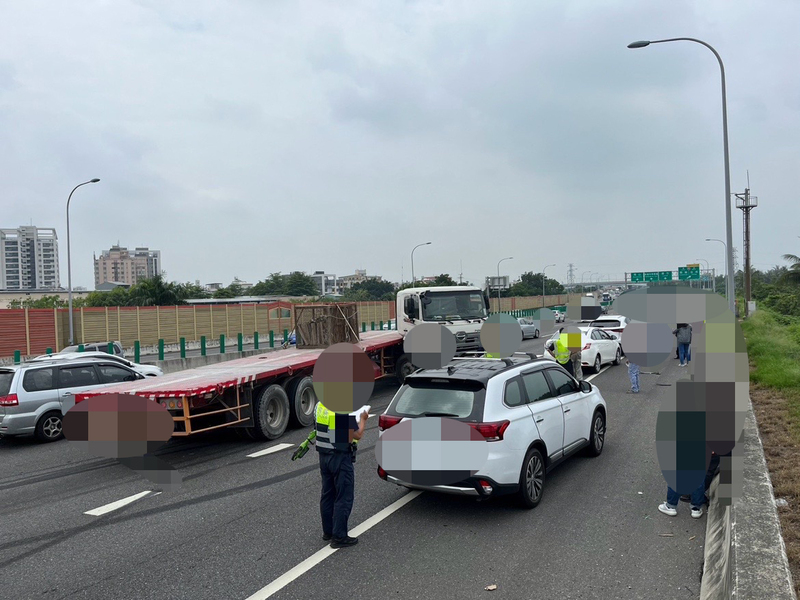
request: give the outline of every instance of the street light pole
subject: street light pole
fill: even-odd
[[[67,243],[68,289],[69,332],[69,345],[74,345],[73,314],[72,287],[71,280],[71,260],[70,237],[69,214],[69,208],[72,195],[80,186],[99,182],[100,180],[96,178],[79,184],[70,192],[66,207]]]
[[[710,270],[709,263],[707,260],[703,259],[694,259],[697,261],[701,261],[706,263],[706,268],[707,274]]]
[[[722,240],[716,239],[712,239],[706,238],[705,242],[706,241],[715,241],[720,243],[724,245],[725,251],[725,255],[727,258],[728,253],[727,249],[727,245]],[[728,285],[729,275],[728,269],[726,263],[725,270],[726,290],[726,294],[729,293],[729,289]],[[715,290],[715,282],[714,284],[714,292]]]
[[[430,241],[425,243],[419,244],[412,249],[411,257],[412,279],[412,288],[415,284],[414,263],[414,252],[418,247],[431,244],[431,242]]]
[[[697,38],[675,38],[651,41],[640,41],[629,44],[627,48],[642,48],[654,43],[661,43],[677,41],[688,41],[700,44],[712,51],[718,61],[721,75],[722,111],[724,158],[725,192],[726,240],[726,270],[728,274],[726,284],[726,291],[730,311],[735,314],[735,293],[733,279],[730,275],[733,271],[733,248],[730,179],[729,154],[727,116],[727,107],[725,73],[723,62],[717,51],[709,44]]]
[[[596,274],[599,278],[600,273],[593,272],[591,275],[592,282],[593,281],[595,281],[595,276]],[[593,291],[597,291],[597,285],[598,284],[594,283],[595,290]]]
[[[513,257],[505,257],[507,258],[500,259],[497,264],[497,277],[498,309],[498,314],[500,311],[500,302],[501,304],[500,295],[500,273],[499,266],[500,268],[500,263],[504,261],[513,259]]]
[[[582,273],[581,280],[582,294],[585,290],[584,289],[584,280],[585,276],[587,273],[591,274],[591,271],[586,271]]]
[[[543,277],[542,286],[542,291],[543,301],[544,303],[545,289],[545,270],[550,266],[556,266],[555,264],[551,264],[544,267],[542,273]]]

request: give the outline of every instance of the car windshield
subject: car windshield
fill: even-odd
[[[483,388],[479,382],[463,382],[448,380],[440,380],[441,384],[435,380],[417,380],[409,379],[399,392],[393,411],[399,416],[418,416],[447,414],[457,418],[465,418],[471,415],[475,407],[476,400],[482,392]]]
[[[0,372],[0,397],[8,395],[10,390],[11,385],[14,375],[14,371],[5,370]]]
[[[599,320],[591,322],[591,326],[595,327],[606,328],[611,328],[620,327],[621,325],[620,320]]]
[[[471,291],[437,292],[427,292],[422,305],[423,321],[444,321],[456,319],[471,319],[483,318],[487,316],[482,293],[476,290]]]

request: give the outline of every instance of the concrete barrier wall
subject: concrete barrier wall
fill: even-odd
[[[774,493],[751,404],[746,416],[742,438],[743,450],[743,488],[741,498],[735,498],[731,507],[719,504],[718,493],[720,476],[716,477],[709,490],[710,501],[705,542],[705,561],[700,596],[701,600],[727,600],[734,598],[753,600],[797,600],[795,593],[775,503]]]

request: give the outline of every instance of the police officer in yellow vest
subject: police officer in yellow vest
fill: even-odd
[[[316,448],[319,455],[322,480],[322,489],[320,505],[324,541],[332,540],[331,547],[340,548],[351,546],[357,543],[359,539],[348,536],[348,520],[353,507],[354,495],[354,472],[351,443],[362,438],[369,413],[363,412],[358,420],[352,415],[330,411],[319,401],[315,409],[316,422]]]
[[[572,359],[574,354],[580,352],[579,348],[570,348],[568,341],[570,334],[565,334],[562,327],[560,333],[554,344],[551,343],[548,348],[553,354],[557,362],[574,377],[575,373]],[[582,334],[579,333],[571,335],[578,336]]]

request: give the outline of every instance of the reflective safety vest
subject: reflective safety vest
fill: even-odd
[[[316,422],[315,427],[317,433],[316,438],[316,447],[317,451],[342,452],[350,452],[349,433],[349,426],[351,417],[346,414],[338,414],[329,410],[320,402],[318,402],[315,411]],[[339,428],[335,427],[337,419],[339,422]]]
[[[568,347],[566,343],[566,335],[562,333],[556,341],[555,346],[555,358],[558,363],[563,365],[568,363],[570,359],[570,352]]]

